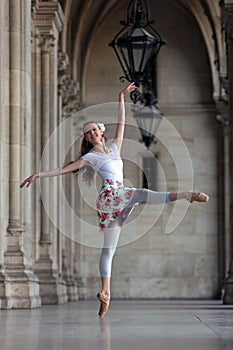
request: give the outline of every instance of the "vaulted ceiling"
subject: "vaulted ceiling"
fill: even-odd
[[[114,11],[119,7],[125,6],[126,10],[129,3],[129,0],[68,0],[60,0],[62,6],[67,20],[62,34],[61,43],[62,50],[68,53],[72,61],[72,73],[75,79],[80,79],[80,72],[85,64],[85,60],[91,40],[93,34],[97,27],[102,24],[106,16],[112,16],[114,19]],[[219,74],[224,76],[226,67],[225,68],[222,40],[222,36],[220,16],[221,10],[218,0],[169,0],[173,1],[184,10],[192,14],[196,20],[200,28],[208,51],[213,78],[213,80],[217,79],[216,70],[216,65]]]

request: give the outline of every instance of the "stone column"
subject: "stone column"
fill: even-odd
[[[64,16],[60,4],[56,1],[49,1],[45,2],[37,1],[32,6],[32,14],[33,42],[32,53],[34,65],[34,71],[40,73],[35,75],[36,79],[34,82],[34,103],[38,98],[41,104],[34,107],[37,109],[36,117],[40,120],[34,123],[39,126],[40,131],[36,130],[36,134],[40,135],[40,140],[37,144],[41,156],[44,148],[49,139],[50,135],[58,125],[59,121],[57,117],[57,59],[59,32],[61,31],[64,21]],[[40,210],[40,222],[36,224],[40,226],[39,249],[39,256],[35,263],[35,272],[39,278],[40,286],[40,293],[43,304],[57,304],[65,302],[67,299],[65,282],[58,272],[58,253],[57,248],[58,242],[57,237],[58,231],[50,221],[42,204]],[[57,179],[46,178],[41,180],[41,193],[43,200],[49,201],[49,204],[56,210],[57,197],[56,193]],[[58,166],[57,149],[53,149],[53,156],[47,158],[42,165],[42,170],[47,170]],[[37,168],[40,165],[36,164]]]
[[[59,124],[63,122],[62,111],[62,103],[64,93],[67,89],[67,85],[68,75],[66,71],[69,64],[69,60],[68,56],[59,49],[58,54],[58,97],[57,95],[58,101],[58,116]],[[67,285],[66,278],[64,274],[64,248],[65,244],[64,242],[65,238],[63,232],[58,232],[57,252],[58,256],[58,267],[60,275],[63,277]],[[59,222],[65,219],[64,209],[62,205],[63,202],[58,197],[58,202],[60,203],[59,208]],[[62,177],[59,177],[59,181],[58,186],[62,186],[64,180],[65,180],[66,176]],[[63,140],[60,140],[62,136],[60,132],[58,144],[62,144]],[[64,162],[64,160],[60,156],[59,163],[61,166]],[[67,298],[68,296],[68,287],[67,289]],[[60,191],[57,192],[60,194]],[[59,155],[61,154],[59,151]]]
[[[0,74],[2,78],[0,81],[0,125],[1,123],[0,132],[0,145],[1,149],[0,158],[0,166],[1,170],[0,175],[0,191],[1,195],[0,199],[4,197],[4,206],[0,204],[0,238],[1,242],[0,247],[0,309],[2,304],[6,303],[6,298],[4,266],[4,254],[6,247],[6,235],[8,224],[9,191],[8,181],[9,175],[9,169],[5,165],[5,160],[9,161],[9,95],[5,85],[9,83],[9,7],[9,1],[4,0],[0,10],[0,48],[2,53],[0,56]]]
[[[85,248],[80,241],[81,236],[80,233],[80,227],[73,227],[74,236],[76,237],[76,241],[74,245],[74,277],[76,282],[78,295],[78,300],[85,300],[86,291],[85,290],[85,282],[83,276],[83,259],[84,255],[83,251]],[[77,185],[77,179],[73,178],[72,203],[74,209],[76,213],[80,218],[81,212],[82,201],[79,188]],[[74,138],[76,139],[82,134],[82,130],[83,126],[86,121],[84,116],[74,120],[73,130]]]
[[[228,108],[228,104],[227,100],[220,96],[216,102],[216,106],[219,113],[216,118],[218,123],[217,128],[217,140],[218,144],[217,151],[218,171],[217,175],[218,183],[218,242],[219,264],[219,292],[221,293],[226,275],[226,267],[229,262],[229,254],[227,250],[229,243],[229,214],[228,216],[229,208],[229,164],[228,160],[229,152],[229,131]]]
[[[58,88],[60,101],[59,103],[60,109],[59,114],[62,121],[72,116],[78,109],[79,105],[79,85],[72,80],[68,71],[68,58],[65,53],[59,52],[59,77]],[[78,299],[77,290],[77,285],[74,274],[74,242],[71,237],[63,237],[62,264],[62,274],[66,282],[68,301],[74,301]],[[68,229],[71,233],[73,228],[72,221],[72,212],[74,203],[72,194],[74,190],[74,184],[72,180],[72,176],[66,175],[63,180],[64,191],[66,195],[67,200],[70,204],[70,209],[67,213],[64,208],[61,208],[60,217],[63,221]],[[61,140],[62,144],[67,146],[67,149],[71,148],[73,137],[73,126],[68,122],[65,134],[66,135],[65,140]],[[66,163],[73,160],[74,158],[71,152],[66,156]],[[64,161],[64,159],[60,161]]]
[[[223,5],[223,13],[224,27],[226,32],[227,54],[228,81],[229,89],[229,184],[230,194],[229,198],[230,216],[230,261],[229,272],[228,276],[225,280],[224,287],[223,304],[233,304],[233,1],[229,1],[225,1],[225,5]]]
[[[19,189],[19,185],[22,179],[25,175],[25,142],[27,138],[27,126],[30,121],[31,93],[30,87],[31,73],[30,48],[30,16],[31,4],[30,0],[10,0],[4,3],[4,7],[8,9],[9,23],[9,47],[5,48],[9,50],[9,72],[8,76],[9,90],[9,155],[8,163],[9,169],[9,217],[6,240],[7,248],[4,254],[3,267],[3,272],[0,283],[4,284],[4,288],[0,288],[5,293],[1,293],[1,308],[30,308],[39,307],[41,303],[38,280],[32,270],[30,253],[30,228],[28,220],[23,210],[25,202],[29,200],[29,196]]]

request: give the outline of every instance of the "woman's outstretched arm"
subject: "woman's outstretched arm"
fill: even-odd
[[[118,122],[114,138],[114,142],[117,146],[120,151],[121,148],[123,139],[125,124],[125,109],[124,96],[129,93],[136,89],[135,83],[131,83],[130,85],[120,92],[119,97],[118,117]]]
[[[77,170],[78,170],[84,166],[89,165],[88,161],[82,160],[83,159],[78,159],[78,160],[72,163],[68,164],[62,168],[59,168],[51,170],[44,172],[37,173],[33,174],[27,178],[21,183],[20,188],[23,188],[26,184],[26,187],[29,187],[31,183],[35,181],[38,178],[48,177],[52,177],[62,175],[73,172]]]

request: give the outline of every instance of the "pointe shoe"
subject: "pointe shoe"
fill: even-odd
[[[202,192],[191,192],[190,204],[191,203],[195,201],[202,202],[207,202],[209,200],[209,196],[206,194]]]
[[[105,315],[108,310],[109,306],[110,300],[106,294],[102,291],[97,294],[97,297],[100,301],[100,303],[99,316],[102,317]]]

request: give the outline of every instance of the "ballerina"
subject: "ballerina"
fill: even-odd
[[[81,146],[81,156],[75,161],[66,165],[61,168],[33,174],[27,178],[21,183],[20,187],[28,187],[38,178],[57,176],[76,172],[82,169],[84,178],[89,184],[92,179],[95,172],[102,178],[103,184],[97,199],[97,211],[100,229],[104,236],[104,244],[102,249],[99,263],[100,275],[102,285],[101,290],[97,295],[100,302],[99,316],[103,317],[108,310],[110,301],[110,289],[112,262],[116,249],[122,226],[136,204],[145,203],[159,204],[184,199],[191,203],[195,201],[200,202],[208,202],[209,196],[202,192],[193,192],[189,191],[179,192],[160,192],[152,191],[142,188],[133,188],[125,187],[123,183],[123,163],[120,155],[125,127],[125,111],[124,96],[128,94],[136,89],[135,83],[132,83],[121,91],[119,95],[118,120],[113,141],[109,147],[106,146],[104,133],[105,129],[104,125],[97,122],[88,122],[83,127],[83,138]]]

